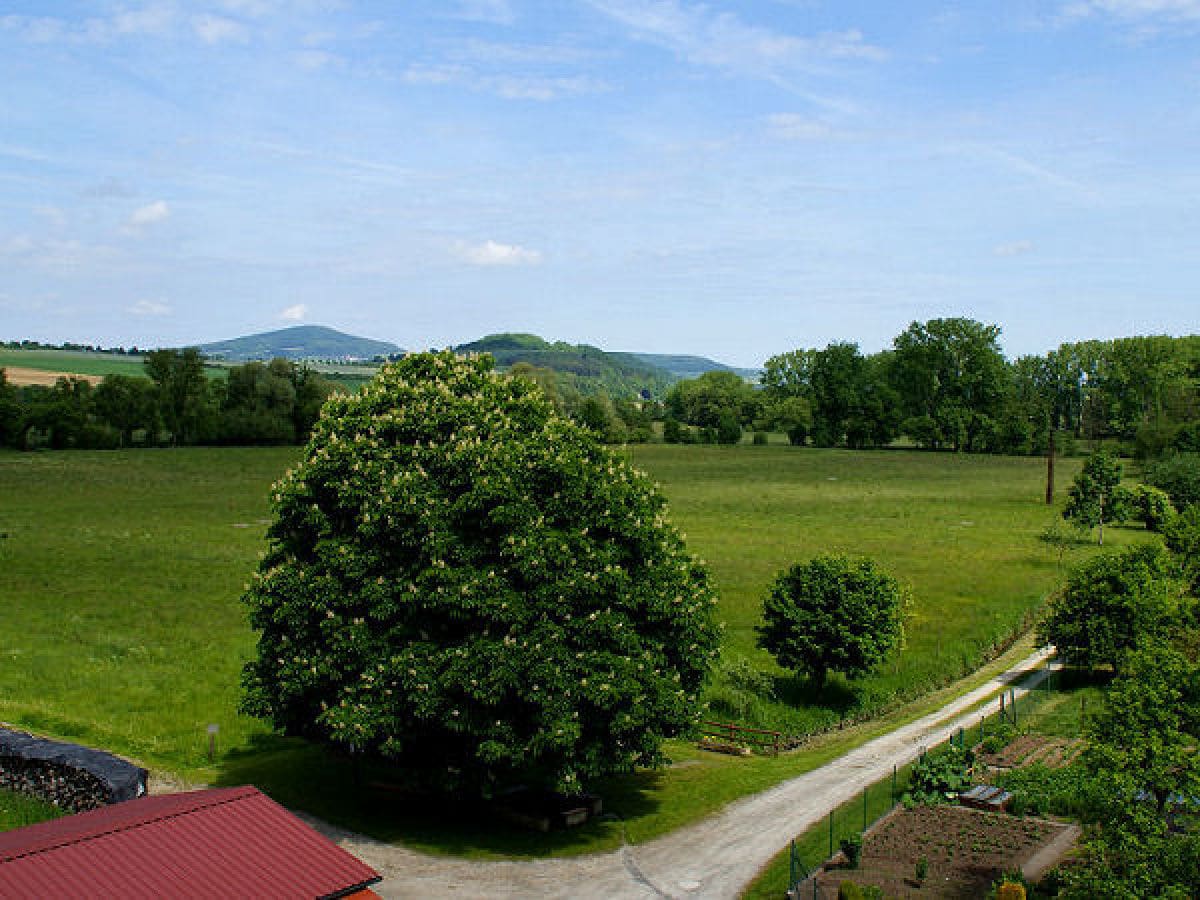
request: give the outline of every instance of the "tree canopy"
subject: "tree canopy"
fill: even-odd
[[[1173,560],[1160,544],[1154,544],[1098,555],[1070,572],[1065,588],[1055,597],[1038,629],[1039,641],[1056,645],[1058,652],[1076,665],[1091,668],[1105,664],[1120,668],[1124,655],[1143,641],[1160,633],[1175,611],[1180,589]]]
[[[779,575],[764,603],[764,622],[757,629],[759,646],[771,652],[782,667],[807,674],[820,689],[831,670],[852,677],[868,674],[903,640],[903,594],[898,583],[869,560],[851,560],[841,556],[823,555],[791,567]]]
[[[591,432],[560,417],[532,382],[497,376],[490,357],[463,358],[443,353],[411,355],[383,371],[357,396],[336,395],[327,402],[302,461],[274,487],[270,549],[245,597],[259,638],[257,657],[246,666],[244,708],[290,733],[364,750],[395,761],[428,784],[486,790],[517,777],[573,793],[596,776],[662,762],[661,740],[689,729],[698,713],[697,695],[719,644],[708,577],[666,520],[664,501],[646,477],[600,445]]]

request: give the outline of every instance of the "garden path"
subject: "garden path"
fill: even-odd
[[[977,724],[981,712],[973,707],[1002,689],[1014,689],[1019,697],[1045,678],[1049,651],[1038,651],[1004,673],[925,716],[866,743],[823,766],[731,804],[709,818],[643,844],[628,845],[615,852],[579,857],[524,861],[473,861],[427,855],[355,834],[309,819],[312,824],[380,872],[385,879],[373,889],[383,898],[672,898],[676,900],[736,898],[764,865],[794,837],[892,771],[914,760],[924,747],[939,744],[959,728]]]

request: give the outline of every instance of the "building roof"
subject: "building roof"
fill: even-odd
[[[378,874],[253,787],[238,787],[141,798],[0,834],[0,897],[187,898],[227,897],[283,898],[348,896],[380,880]]]

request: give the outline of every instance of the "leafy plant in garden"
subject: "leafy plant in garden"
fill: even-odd
[[[1103,545],[1103,529],[1106,522],[1120,521],[1125,514],[1114,501],[1114,493],[1121,480],[1122,468],[1119,460],[1110,450],[1100,449],[1089,456],[1068,492],[1068,499],[1062,513],[1064,518],[1082,528],[1091,528],[1099,526],[1099,543]]]
[[[302,461],[275,485],[269,550],[245,595],[259,639],[257,656],[244,668],[244,711],[269,719],[283,731],[379,755],[407,767],[424,785],[487,790],[517,777],[570,793],[600,775],[662,763],[661,741],[694,725],[698,694],[719,645],[708,578],[665,518],[665,502],[646,477],[600,445],[590,432],[560,417],[533,383],[494,374],[490,357],[463,358],[447,353],[412,355],[388,367],[356,396],[335,395],[325,406]]]
[[[1123,512],[1128,519],[1141,521],[1149,531],[1160,532],[1163,528],[1176,514],[1169,495],[1164,491],[1151,485],[1139,484],[1131,487],[1119,486],[1114,490],[1114,506]]]
[[[1119,552],[1109,552],[1095,557],[1070,572],[1066,586],[1052,601],[1045,617],[1038,627],[1038,641],[1051,644],[1074,664],[1090,668],[1105,664],[1118,668],[1123,655],[1146,637],[1160,632],[1175,611],[1179,588],[1172,559],[1160,545],[1146,545]]]
[[[906,806],[939,804],[947,800],[947,794],[956,794],[969,786],[973,760],[970,752],[951,744],[938,754],[928,754],[912,767],[908,791],[901,797]]]
[[[855,561],[827,554],[790,568],[777,578],[764,605],[764,622],[757,629],[759,646],[771,652],[782,667],[807,673],[819,689],[823,686],[829,671],[841,672],[850,677],[868,674],[902,643],[904,598],[898,582],[866,559]]]

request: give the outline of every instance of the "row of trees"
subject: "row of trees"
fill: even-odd
[[[1042,356],[1025,355],[1009,363],[999,348],[1000,327],[962,318],[946,318],[911,324],[886,351],[865,356],[853,342],[834,342],[821,349],[800,349],[772,357],[765,363],[760,392],[729,372],[713,372],[675,385],[666,398],[667,413],[685,424],[716,429],[723,423],[786,432],[793,443],[864,448],[883,446],[903,435],[924,448],[974,452],[1043,453],[1051,440],[1116,438],[1132,443],[1143,456],[1157,456],[1169,449],[1200,450],[1200,335],[1180,338],[1152,336],[1068,343]]]
[[[108,448],[140,444],[283,444],[305,441],[325,401],[334,385],[312,371],[284,359],[250,363],[230,369],[226,379],[209,379],[198,350],[156,350],[145,356],[146,377],[110,375],[96,386],[81,378],[63,377],[53,387],[9,385],[0,368],[0,444],[25,449],[43,445],[58,449],[71,447]]]
[[[1039,628],[1039,639],[1053,643],[1072,664],[1086,669],[1109,668],[1116,674],[1101,710],[1090,717],[1085,727],[1089,744],[1081,762],[1084,774],[1077,800],[1090,824],[1083,860],[1064,871],[1063,897],[1128,896],[1195,896],[1200,889],[1200,835],[1194,828],[1195,801],[1200,792],[1200,621],[1196,599],[1200,581],[1200,505],[1189,504],[1162,524],[1163,542],[1102,554],[1073,570]]]

